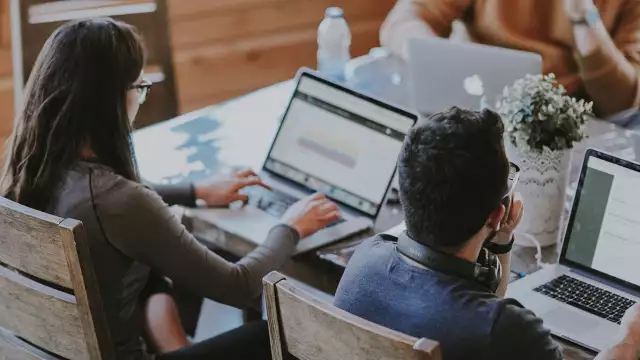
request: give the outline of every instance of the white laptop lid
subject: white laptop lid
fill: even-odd
[[[461,43],[435,37],[426,39],[410,39],[409,44],[409,56],[410,80],[414,107],[421,114],[430,114],[444,110],[454,105],[465,108],[478,109],[485,107],[493,108],[505,86],[510,85],[516,80],[528,74],[540,74],[542,70],[542,58],[539,54],[471,43]]]

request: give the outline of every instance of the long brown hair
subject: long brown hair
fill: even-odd
[[[141,39],[134,27],[108,18],[77,21],[63,25],[49,37],[38,57],[25,88],[24,104],[8,144],[0,191],[4,196],[29,207],[45,211],[55,200],[55,194],[67,169],[82,158],[83,148],[91,149],[99,162],[111,168],[118,174],[132,181],[139,181],[131,144],[131,125],[127,114],[126,99],[127,90],[138,79],[144,64],[144,52]]]

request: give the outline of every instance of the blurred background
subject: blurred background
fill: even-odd
[[[171,0],[157,2],[164,11],[153,16],[163,16],[168,25],[168,40],[163,36],[153,36],[154,31],[162,33],[156,20],[150,23],[144,20],[146,6],[155,1],[134,0],[112,1],[91,0],[33,1],[31,10],[24,6],[30,1],[0,0],[0,144],[10,135],[14,116],[14,84],[26,81],[29,69],[27,56],[35,57],[49,33],[33,34],[30,28],[49,22],[55,27],[62,21],[86,14],[79,11],[89,8],[97,15],[109,15],[127,20],[128,12],[135,13],[135,19],[147,41],[147,48],[153,49],[160,45],[154,42],[168,41],[173,65],[177,112],[182,113],[220,102],[277,82],[292,78],[300,66],[316,67],[317,29],[327,7],[338,6],[344,9],[352,34],[351,56],[355,57],[366,53],[378,44],[378,34],[382,21],[394,4],[394,0]],[[13,75],[12,36],[15,50],[33,48],[32,55],[25,54],[24,79],[16,80]],[[21,26],[16,26],[20,7],[25,7]],[[11,16],[11,1],[14,1],[14,17]]]

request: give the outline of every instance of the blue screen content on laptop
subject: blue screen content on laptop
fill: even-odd
[[[591,156],[588,161],[584,181],[569,238],[566,253],[566,259],[633,284],[640,285],[640,262],[637,257],[640,252],[640,191],[640,173],[622,166]]]
[[[266,169],[314,190],[323,192],[330,197],[365,213],[373,216],[384,199],[391,178],[395,170],[397,158],[405,135],[413,125],[414,120],[376,104],[309,77],[302,76],[265,165]]]

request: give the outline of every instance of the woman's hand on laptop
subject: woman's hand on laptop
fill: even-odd
[[[287,210],[282,217],[282,220],[298,232],[301,238],[309,236],[340,218],[340,212],[336,204],[331,201],[323,194],[319,193],[315,193],[298,201]]]
[[[263,183],[259,176],[251,170],[242,170],[229,175],[221,176],[195,183],[194,186],[196,198],[202,200],[210,207],[223,207],[237,201],[241,201],[245,203],[248,201],[248,196],[238,192],[248,186],[260,186],[265,188],[271,190],[267,185]]]

